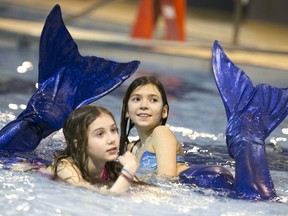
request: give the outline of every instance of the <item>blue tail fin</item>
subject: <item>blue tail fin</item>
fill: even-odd
[[[218,41],[215,41],[213,46],[212,61],[214,76],[216,83],[218,89],[223,101],[226,111],[227,117],[228,119],[235,110],[242,110],[247,104],[252,93],[254,89],[253,85],[249,77],[228,58],[219,44]]]
[[[36,148],[41,140],[55,131],[61,128],[71,111],[83,105],[88,104],[98,99],[112,91],[119,86],[136,71],[140,63],[139,61],[133,61],[125,63],[121,63],[94,56],[88,56],[84,57],[80,55],[76,44],[63,23],[60,6],[56,5],[47,17],[40,39],[39,64],[38,84],[39,88],[29,101],[26,109],[19,115],[17,119],[11,122],[0,131],[0,149],[11,151],[30,151]]]
[[[254,134],[261,133],[258,138],[266,139],[269,135],[285,118],[288,113],[288,89],[277,88],[261,84],[254,87],[250,79],[241,69],[234,65],[232,61],[227,57],[222,48],[216,40],[213,47],[213,52],[212,63],[215,81],[225,107],[228,120],[228,124],[227,127],[228,133],[238,133],[241,127],[243,132],[248,126],[250,133]]]
[[[139,61],[134,61],[127,63],[121,63],[93,56],[88,56],[84,57],[80,55],[77,46],[65,26],[62,20],[60,6],[56,5],[48,16],[43,30],[40,42],[39,73],[39,90],[30,101],[31,107],[51,126],[57,128],[62,127],[63,122],[58,119],[65,120],[71,111],[78,107],[92,102],[100,98],[115,89],[129,77],[139,67]]]
[[[234,188],[239,196],[251,199],[273,199],[276,195],[273,183],[270,174],[268,162],[265,149],[265,140],[270,134],[282,121],[288,115],[288,89],[277,88],[261,84],[254,87],[250,79],[242,70],[235,66],[231,60],[226,56],[218,42],[216,40],[213,47],[213,57],[212,62],[215,81],[225,107],[228,120],[226,131],[226,139],[229,155],[235,159],[235,179]]]

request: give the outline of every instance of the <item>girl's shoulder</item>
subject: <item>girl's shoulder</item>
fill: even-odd
[[[55,165],[55,160],[50,166],[50,168],[53,170],[57,169],[57,174],[58,176],[62,174],[60,173],[66,173],[68,169],[69,171],[67,172],[76,173],[81,173],[80,169],[77,166],[73,161],[71,158],[61,158]]]
[[[162,125],[161,126],[157,126],[153,131],[151,140],[152,146],[154,150],[157,148],[167,148],[167,146],[173,146],[178,145],[178,141],[174,134],[170,129],[168,126]]]
[[[77,166],[73,161],[72,159],[68,158],[63,158],[65,159],[61,159],[56,166],[57,166],[57,178],[64,181],[68,183],[77,184],[78,184],[83,181],[83,178],[80,170]]]
[[[155,128],[154,129],[152,134],[157,136],[160,135],[173,135],[173,133],[168,126],[164,125],[160,125]]]
[[[67,165],[68,164],[72,164],[73,162],[72,163],[72,159],[68,158],[64,158],[58,159],[59,158],[54,158],[53,162],[50,164],[51,167]]]
[[[60,160],[57,166],[58,166],[58,170],[60,168],[72,168],[76,171],[77,171],[78,173],[79,169],[76,165],[71,158],[64,158]]]

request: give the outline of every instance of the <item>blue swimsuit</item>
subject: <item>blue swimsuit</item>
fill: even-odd
[[[157,168],[157,164],[156,155],[147,151],[146,151],[144,152],[143,153],[140,162],[140,169],[144,170],[151,169],[156,170]],[[176,162],[179,163],[185,163],[184,158],[182,155],[177,155],[176,158]]]

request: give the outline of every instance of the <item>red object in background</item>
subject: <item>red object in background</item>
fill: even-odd
[[[163,38],[167,40],[172,40],[185,41],[186,37],[185,26],[186,4],[186,0],[140,0],[139,8],[136,19],[131,32],[131,37],[139,38],[152,39],[153,37],[154,27],[156,26],[157,20],[159,15],[162,15],[164,21],[166,26],[166,34]]]

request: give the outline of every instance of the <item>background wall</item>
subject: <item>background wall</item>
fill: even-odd
[[[288,0],[242,0],[243,17],[246,18],[253,19],[261,21],[276,23],[288,25],[288,15],[287,11],[288,7]],[[186,0],[189,7],[199,8],[206,9],[220,10],[233,13],[236,0]]]

